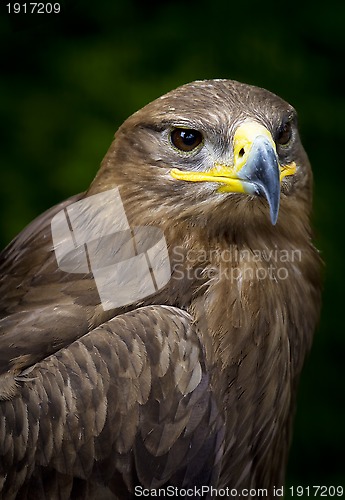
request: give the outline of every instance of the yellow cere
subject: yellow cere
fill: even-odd
[[[234,149],[234,171],[238,172],[242,169],[246,162],[252,146],[255,140],[259,136],[263,136],[267,137],[273,148],[276,153],[276,146],[268,129],[262,125],[253,121],[242,123],[237,129],[234,135],[233,147]]]

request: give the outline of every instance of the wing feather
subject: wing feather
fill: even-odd
[[[149,488],[182,482],[185,486],[197,484],[199,480],[213,482],[218,472],[217,461],[220,450],[223,421],[214,408],[215,402],[210,385],[201,343],[190,316],[177,308],[164,306],[147,306],[114,318],[34,366],[27,375],[17,376],[17,396],[0,404],[1,422],[5,422],[5,432],[0,435],[5,451],[2,470],[4,483],[3,494],[10,493],[13,484],[21,485],[21,492],[27,491],[30,481],[41,481],[42,489],[49,490],[48,482],[39,479],[39,473],[54,474],[51,488],[64,491],[69,489],[67,478],[108,486],[118,498],[128,498],[127,487],[133,493],[136,483]],[[19,458],[29,464],[27,473],[15,470]],[[11,471],[6,478],[5,470]]]

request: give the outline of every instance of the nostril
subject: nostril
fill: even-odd
[[[244,148],[241,148],[240,152],[239,150],[239,157],[243,157],[245,153]]]

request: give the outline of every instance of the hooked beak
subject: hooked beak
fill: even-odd
[[[194,182],[216,182],[221,184],[217,192],[246,193],[252,195],[264,196],[268,203],[272,225],[276,224],[278,216],[280,199],[280,185],[283,178],[288,175],[293,175],[296,171],[296,166],[294,162],[286,166],[280,166],[276,150],[276,146],[268,129],[256,122],[245,122],[237,128],[234,137],[234,162],[232,166],[217,164],[207,172],[187,171],[182,171],[178,169],[171,169],[170,174],[176,179]]]

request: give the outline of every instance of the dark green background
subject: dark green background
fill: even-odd
[[[288,478],[288,484],[313,485],[345,484],[344,336],[343,313],[345,309],[343,296],[344,258],[342,254],[343,235],[344,163],[344,34],[345,8],[338,3],[271,2],[187,1],[152,2],[144,7],[144,2],[105,1],[91,2],[61,0],[62,13],[58,15],[7,15],[6,1],[1,0],[0,157],[1,247],[5,244],[33,218],[55,203],[87,187],[110,143],[114,132],[126,117],[151,100],[179,85],[195,79],[214,78],[230,78],[265,87],[291,102],[298,109],[302,138],[313,165],[315,180],[314,224],[317,244],[326,263],[325,286],[321,324],[302,379]]]

